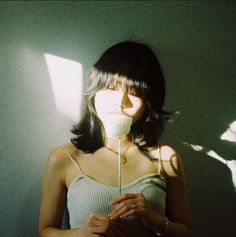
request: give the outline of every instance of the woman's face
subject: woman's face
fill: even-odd
[[[103,122],[104,118],[109,121],[109,116],[114,116],[115,114],[120,115],[125,115],[132,118],[132,123],[136,122],[141,116],[144,110],[144,102],[142,98],[132,95],[131,95],[124,91],[120,89],[110,89],[109,88],[98,91],[95,96],[95,108],[97,112],[98,116]]]

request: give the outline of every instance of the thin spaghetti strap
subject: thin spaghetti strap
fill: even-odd
[[[158,146],[159,156],[158,161],[159,159],[158,168],[158,175],[162,174],[161,173],[161,148],[162,147]]]
[[[79,170],[81,174],[84,174],[83,171],[80,166],[78,162],[75,161],[75,160],[71,155],[65,146],[64,144],[63,146],[62,146],[64,150],[70,159],[73,163],[74,165],[75,163],[75,165]]]

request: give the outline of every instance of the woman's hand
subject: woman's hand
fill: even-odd
[[[112,220],[108,217],[92,213],[86,222],[83,226],[84,237],[99,237],[103,236],[110,237],[120,237],[124,236],[123,232],[123,228],[122,224],[118,221]]]
[[[147,228],[154,229],[163,228],[163,223],[165,226],[165,221],[164,217],[154,211],[152,207],[149,205],[144,196],[142,193],[137,194],[127,193],[126,193],[114,199],[111,204],[113,205],[117,205],[116,207],[110,215],[110,219],[115,220],[119,218],[124,218],[135,215],[136,216],[140,218],[143,223]]]

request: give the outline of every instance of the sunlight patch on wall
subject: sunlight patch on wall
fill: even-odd
[[[55,102],[58,112],[74,122],[78,121],[81,113],[82,99],[83,84],[82,75],[82,65],[75,61],[70,60],[49,54],[44,54],[51,80],[51,83]]]
[[[229,128],[221,135],[220,139],[222,140],[226,140],[232,142],[236,142],[236,121],[233,121],[230,125],[229,123]]]

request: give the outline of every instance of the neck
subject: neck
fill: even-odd
[[[105,146],[106,146],[112,149],[117,151],[118,149],[119,142],[119,138],[115,137],[107,137],[106,139]],[[127,147],[131,142],[128,136],[129,135],[123,135],[120,139],[121,148],[122,147]]]

